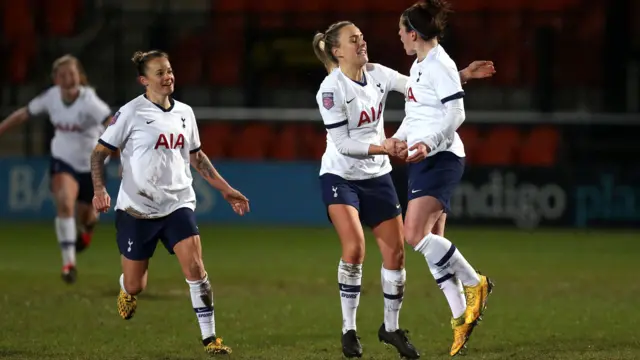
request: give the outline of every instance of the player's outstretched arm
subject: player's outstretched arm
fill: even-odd
[[[94,193],[93,204],[97,211],[102,212],[106,212],[110,206],[110,198],[106,190],[106,187],[104,182],[105,178],[104,173],[104,163],[107,157],[111,155],[114,152],[112,150],[99,143],[92,152],[91,157],[91,171]]]
[[[249,201],[245,196],[235,189],[230,186],[226,181],[218,172],[213,165],[206,154],[201,150],[200,150],[190,155],[190,163],[207,182],[213,187],[221,192],[225,200],[229,202],[236,213],[240,215],[250,211],[249,205]]]
[[[5,132],[11,128],[28,120],[29,119],[29,115],[27,107],[22,107],[11,114],[4,120],[0,124],[0,136]]]
[[[493,76],[496,72],[494,65],[492,61],[474,61],[467,67],[459,72],[460,76],[461,83],[464,84],[469,81],[473,79],[480,79],[489,77]]]

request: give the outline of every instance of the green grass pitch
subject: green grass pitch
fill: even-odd
[[[496,284],[484,321],[473,333],[466,359],[640,359],[640,337],[636,328],[640,323],[640,282],[638,278],[640,236],[631,232],[548,230],[527,232],[456,227],[446,232],[473,265],[493,278]],[[68,286],[59,279],[60,257],[51,224],[2,224],[0,251],[0,359],[207,359],[199,342],[199,329],[177,261],[159,246],[151,263],[148,290],[139,297],[138,311],[131,321],[120,320],[115,307],[119,273],[119,260],[112,224],[102,223],[90,248],[78,257],[79,275],[77,284]],[[337,284],[337,268],[340,252],[337,238],[331,228],[231,227],[201,225],[205,262],[214,288],[217,332],[234,351],[229,359],[342,359],[340,344],[341,315]],[[408,280],[400,325],[410,330],[410,337],[425,359],[447,359],[452,334],[449,326],[450,312],[422,257],[412,251],[407,252]],[[380,285],[380,258],[374,241],[369,236],[357,328],[364,348],[364,359],[398,359],[397,353],[377,342],[377,330],[382,321],[382,297]]]

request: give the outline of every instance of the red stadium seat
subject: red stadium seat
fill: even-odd
[[[538,126],[531,130],[524,142],[519,153],[519,160],[520,164],[530,166],[552,166],[556,164],[557,153],[560,142],[560,136],[559,131],[556,127],[550,126]]]
[[[298,150],[298,139],[299,137],[298,126],[294,124],[285,124],[279,131],[279,133],[275,136],[271,151],[270,157],[276,160],[287,161],[292,161],[301,157]]]
[[[267,160],[269,147],[272,143],[272,133],[273,129],[268,125],[260,123],[245,126],[240,134],[238,141],[233,143],[231,147],[231,157],[235,159],[250,160]]]
[[[202,150],[212,159],[217,159],[226,158],[229,153],[229,146],[233,137],[233,127],[230,123],[222,122],[202,122],[202,125],[199,125],[199,129],[202,146]]]
[[[517,150],[520,144],[521,136],[517,128],[513,126],[497,126],[490,130],[477,153],[477,162],[479,165],[502,166],[511,165],[515,163]]]

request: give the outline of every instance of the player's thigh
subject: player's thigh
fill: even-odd
[[[121,210],[117,210],[115,215],[116,231],[116,240],[121,255],[126,259],[134,261],[145,261],[151,258],[153,255],[162,231],[164,219],[139,219]]]
[[[57,215],[61,217],[73,217],[79,187],[76,179],[72,173],[66,172],[51,173],[51,190],[57,209]]]
[[[450,200],[455,189],[461,180],[464,170],[464,158],[461,158],[450,152],[441,152],[420,162],[408,166],[409,185],[408,190],[408,204],[404,227],[406,241],[414,246],[433,229],[441,215],[447,212],[450,206]]]
[[[404,268],[404,243],[402,219],[402,215],[397,215],[395,218],[387,220],[379,224],[372,229],[382,256],[384,268],[390,270],[396,270]]]
[[[363,228],[359,217],[358,210],[354,207],[350,205],[338,204],[331,204],[327,210],[329,216],[338,235],[342,249],[342,260],[351,264],[362,264],[365,256],[365,238]]]
[[[433,196],[424,196],[423,197],[415,198],[408,202],[404,225],[404,236],[406,240],[411,246],[415,246],[428,234],[429,234],[443,212],[443,208],[441,202]]]
[[[359,264],[363,262],[365,254],[365,241],[360,214],[361,210],[359,192],[356,182],[347,180],[339,176],[332,174],[323,174],[320,178],[322,197],[324,203],[327,208],[327,214],[335,229],[341,242],[342,252],[342,260],[348,263],[355,264]]]
[[[193,281],[201,280],[205,274],[205,270],[202,257],[202,249],[199,232],[194,211],[188,208],[179,208],[166,217],[163,227],[162,233],[160,238],[168,252],[176,255],[181,266],[183,273],[188,280]]]
[[[148,259],[142,260],[134,260],[128,259],[123,255],[121,255],[121,264],[124,277],[124,287],[127,293],[134,295],[138,294],[146,288],[148,276],[148,265],[149,261]]]
[[[78,187],[77,204],[78,218],[82,224],[89,224],[97,221],[98,213],[92,204],[93,196],[93,185],[91,175],[91,173],[81,173],[76,176],[78,183]]]
[[[438,219],[433,227],[434,228],[430,231],[434,234],[444,237],[445,228],[447,216],[447,215],[448,214],[443,212]]]

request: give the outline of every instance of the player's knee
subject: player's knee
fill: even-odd
[[[145,289],[146,285],[146,275],[141,278],[127,277],[125,275],[124,280],[124,287],[126,292],[131,295],[136,295],[140,293]]]
[[[69,197],[67,193],[63,190],[61,190],[55,193],[54,192],[54,197],[56,205],[57,215],[65,218],[74,216],[75,210],[75,201]]]
[[[417,245],[422,239],[426,235],[424,229],[424,228],[411,223],[406,223],[404,229],[404,233],[405,241],[409,244],[413,246]]]
[[[358,241],[359,242],[353,242],[343,245],[342,258],[345,262],[352,264],[360,264],[364,262],[365,251],[364,244]]]
[[[183,268],[183,272],[187,280],[192,281],[196,281],[201,280],[205,277],[206,273],[202,259],[198,257],[195,257],[190,261]]]
[[[398,247],[393,249],[386,251],[382,254],[383,256],[383,264],[384,268],[391,270],[396,270],[404,268],[405,254],[403,247]]]

